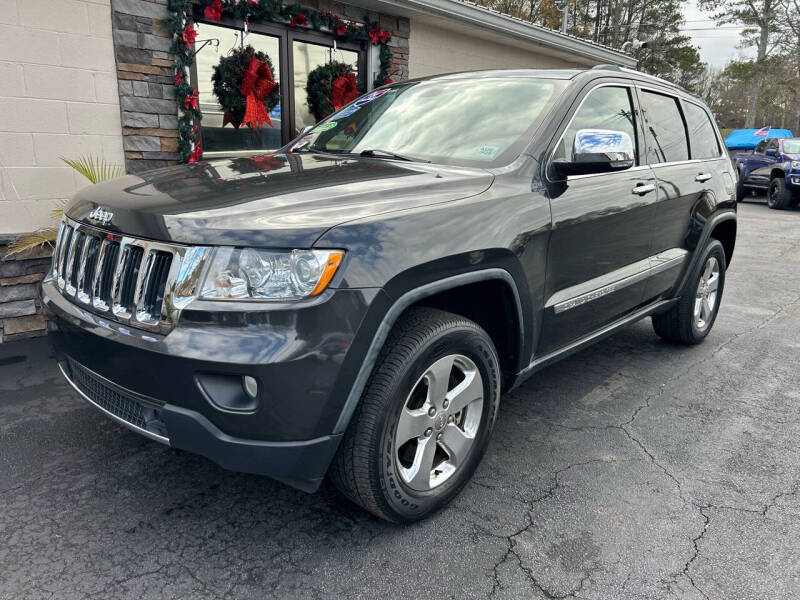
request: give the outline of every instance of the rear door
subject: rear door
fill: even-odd
[[[654,230],[651,263],[654,268],[651,272],[644,299],[649,301],[672,286],[666,282],[674,281],[685,263],[688,253],[684,247],[692,208],[702,194],[702,185],[699,165],[690,160],[686,122],[677,97],[661,90],[641,87],[637,90],[644,118],[647,144],[647,163],[651,166],[657,180],[658,192],[658,206],[652,225]]]
[[[758,155],[758,166],[753,169],[749,182],[759,185],[768,186],[773,166],[778,162],[779,146],[779,140],[777,138],[767,140],[764,149],[764,153]]]
[[[648,141],[648,158],[658,180],[659,200],[653,240],[652,270],[645,299],[652,300],[671,290],[688,262],[690,253],[689,244],[693,215],[706,215],[732,186],[731,163],[724,153],[714,124],[708,111],[700,104],[642,88],[639,92],[645,112]]]
[[[537,354],[541,356],[565,346],[627,314],[641,304],[645,285],[643,278],[649,266],[653,211],[656,200],[655,179],[650,168],[643,164],[642,135],[633,88],[631,83],[593,83],[588,86],[556,136],[550,160],[565,157],[571,151],[575,135],[580,129],[597,129],[621,131],[629,134],[635,145],[636,165],[628,170],[609,173],[570,176],[560,181],[548,170],[552,222],[545,287],[545,308],[542,318],[542,329]]]
[[[752,154],[744,160],[745,165],[744,180],[749,184],[753,184],[766,186],[767,182],[763,177],[763,175],[759,175],[760,170],[767,164],[766,152],[768,140],[763,140],[757,144]]]

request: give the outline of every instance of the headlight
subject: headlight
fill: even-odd
[[[327,287],[342,260],[344,252],[340,250],[309,250],[271,251],[249,248],[217,248],[206,273],[200,296],[205,299],[246,299],[295,300],[318,295]]]
[[[791,161],[791,168],[794,169],[800,169],[800,161]]]

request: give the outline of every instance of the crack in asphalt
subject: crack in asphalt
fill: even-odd
[[[503,588],[498,571],[501,565],[507,561],[509,557],[514,556],[521,570],[532,584],[549,600],[562,600],[576,596],[582,591],[585,584],[596,569],[596,566],[583,576],[577,588],[563,595],[556,594],[547,589],[535,576],[532,569],[523,564],[522,558],[516,550],[516,538],[529,530],[534,524],[532,512],[534,505],[553,497],[561,485],[559,478],[562,474],[574,468],[594,463],[607,463],[602,459],[593,459],[571,464],[552,473],[552,483],[544,493],[528,501],[523,501],[528,507],[525,515],[527,524],[508,536],[503,536],[508,545],[506,552],[494,565],[492,569],[493,586],[488,597],[493,598],[499,589]]]

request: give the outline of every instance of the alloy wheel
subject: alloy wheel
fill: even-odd
[[[716,257],[710,256],[704,266],[697,289],[695,297],[694,313],[695,325],[701,331],[707,328],[713,317],[717,301],[717,294],[720,277],[720,264]]]
[[[465,462],[478,433],[484,401],[484,386],[480,372],[472,360],[460,353],[443,357],[432,364],[417,381],[407,398],[400,415],[394,437],[394,457],[399,475],[406,485],[415,491],[428,491],[439,486],[449,479]]]

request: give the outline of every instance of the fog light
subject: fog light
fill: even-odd
[[[255,399],[258,395],[258,384],[255,378],[248,376],[243,376],[243,382],[244,390],[249,397]]]
[[[231,375],[211,373],[197,373],[196,378],[197,384],[203,395],[211,405],[220,410],[228,412],[253,412],[257,410],[259,388],[257,380],[252,376]]]
[[[800,177],[792,177],[791,179],[792,183],[796,185],[800,185]]]

